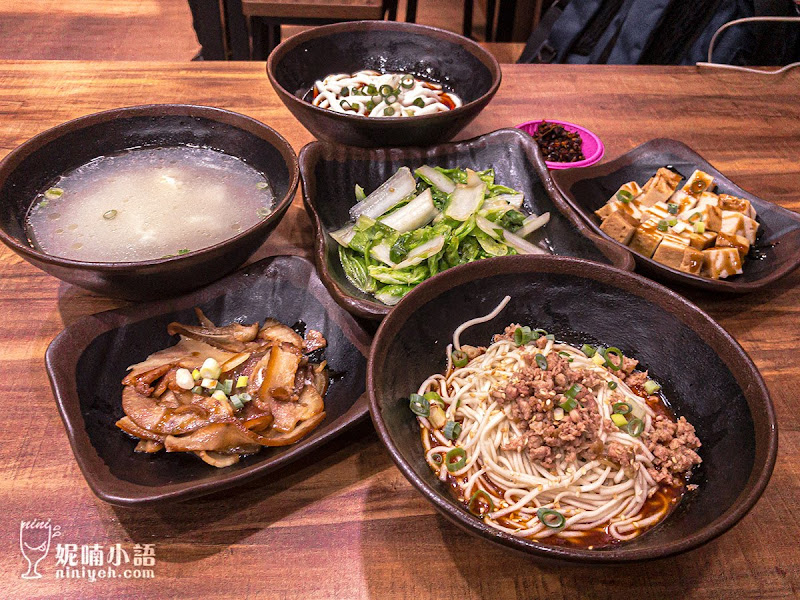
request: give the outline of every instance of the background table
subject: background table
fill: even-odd
[[[795,597],[800,594],[800,271],[784,279],[771,289],[735,299],[694,292],[686,294],[730,330],[761,369],[777,408],[780,423],[779,461],[762,501],[728,534],[687,555],[623,569],[545,565],[465,534],[439,516],[397,471],[368,422],[290,467],[237,490],[160,508],[118,509],[94,498],[74,461],[42,367],[48,343],[78,317],[121,305],[54,280],[0,247],[0,594],[4,598],[436,598],[466,600],[593,596],[641,599],[667,597]],[[600,134],[609,159],[655,136],[673,137],[690,145],[744,188],[800,212],[800,71],[778,78],[664,67],[504,66],[504,81],[493,103],[462,134],[462,139],[543,116],[577,122]],[[282,106],[267,81],[263,63],[165,64],[163,63],[0,62],[0,156],[27,138],[64,120],[112,107],[168,101],[207,104],[245,113],[275,127],[298,150],[312,138]],[[55,579],[55,543],[120,545],[130,553],[134,544],[155,544],[155,579]],[[61,528],[37,580],[22,580],[25,563],[19,549],[20,520],[50,519]],[[284,252],[309,253],[310,227],[298,197],[274,236],[257,256]]]

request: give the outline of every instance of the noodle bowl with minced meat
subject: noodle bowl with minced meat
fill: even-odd
[[[544,331],[513,324],[484,348],[460,345],[459,337],[467,327],[493,319],[511,298],[507,297],[490,315],[462,323],[455,331],[445,374],[433,374],[411,396],[411,409],[418,417],[427,462],[442,481],[448,482],[468,509],[489,525],[513,535],[556,543],[594,548],[633,539],[663,519],[686,490],[691,468],[702,461],[696,451],[701,446],[692,426],[682,417],[675,421],[659,392],[660,386],[635,367],[639,364],[616,348],[576,347],[559,342]]]

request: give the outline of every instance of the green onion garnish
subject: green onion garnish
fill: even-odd
[[[414,105],[420,108],[424,108],[425,106],[424,100],[420,97],[418,97],[411,103]]]
[[[626,430],[628,434],[634,437],[639,437],[642,433],[644,428],[644,424],[642,420],[638,418],[632,418],[627,425]]]
[[[192,388],[191,392],[194,394],[201,394],[203,390],[204,389],[200,386],[196,386]]]
[[[677,218],[673,218],[668,221],[668,225],[672,227],[673,226],[677,225],[678,221]]]
[[[242,409],[244,405],[241,401],[238,395],[234,395],[229,398],[231,404],[236,408],[234,409],[238,410]]]
[[[581,391],[582,387],[579,383],[575,383],[563,394],[569,398],[575,398],[577,394]]]
[[[564,410],[565,414],[576,408],[578,405],[577,401],[573,398],[569,397],[558,406]]]
[[[394,92],[394,88],[387,84],[385,84],[380,86],[379,91],[380,95],[385,97],[390,95]]]
[[[659,221],[657,225],[657,229],[662,232],[666,232],[668,229],[668,223],[667,221],[663,219]]]
[[[551,509],[541,508],[537,512],[537,516],[541,523],[550,529],[560,530],[564,528],[566,524],[566,518],[559,512]]]
[[[604,356],[606,360],[606,366],[610,367],[613,371],[619,371],[623,364],[623,354],[617,347],[611,347],[605,350]],[[609,359],[609,355],[616,355],[619,359],[618,365]]]
[[[462,429],[462,424],[454,421],[448,421],[445,425],[443,429],[443,433],[446,438],[452,440],[457,440],[461,433]]]
[[[624,190],[619,190],[616,195],[617,200],[623,203],[630,203],[633,198],[633,196],[631,192]]]
[[[694,224],[694,231],[699,234],[701,234],[705,232],[705,224],[702,222],[698,222]]]
[[[625,427],[628,423],[627,419],[623,415],[618,413],[611,414],[611,419],[614,423],[616,425],[621,428]]]
[[[352,106],[349,101],[343,99],[340,103],[340,107],[344,110],[351,110]]]
[[[240,399],[243,403],[249,402],[252,400],[252,396],[248,393],[244,392],[242,392],[238,394],[238,395]]]
[[[51,200],[59,198],[63,195],[64,191],[62,188],[53,187],[44,192],[44,196],[49,200]]]
[[[349,96],[350,92],[349,88],[345,87],[341,89],[340,94],[340,95],[345,97]]]
[[[517,346],[521,346],[526,344],[533,338],[533,334],[530,327],[525,326],[519,327],[514,331],[514,341]]]
[[[388,104],[393,104],[397,102],[398,100],[398,96],[394,94],[385,97],[385,102]]]
[[[609,381],[608,384],[609,389],[614,390],[617,388],[617,383],[613,381]]]
[[[257,216],[260,218],[264,218],[268,216],[271,212],[270,208],[266,207],[259,207],[256,212]]]
[[[656,381],[648,380],[643,386],[645,390],[648,394],[653,394],[662,388]]]
[[[411,74],[407,74],[402,77],[400,81],[400,85],[404,88],[408,89],[414,86],[414,78]]]
[[[545,356],[538,352],[534,357],[536,363],[539,368],[543,370],[547,370],[548,366],[547,360]]]
[[[596,352],[596,351],[593,347],[588,345],[589,344],[583,344],[581,351],[589,358],[591,358]]]
[[[395,110],[393,107],[389,106],[384,109],[384,116],[392,116],[395,114]]]
[[[466,463],[466,451],[460,447],[456,447],[446,453],[445,462],[447,469],[451,472],[457,471],[464,467]]]
[[[185,248],[181,249],[180,248],[177,252],[178,255],[184,255],[189,253],[189,249]]]
[[[432,392],[426,392],[423,397],[430,402],[434,402],[440,405],[441,409],[445,407],[445,404],[440,395],[436,392],[430,391]]]
[[[549,333],[545,330],[541,329],[537,329],[533,331],[534,337],[533,339],[539,339],[539,337],[545,336],[545,338],[548,334]]]
[[[441,464],[443,459],[442,460],[442,455],[438,453],[431,455],[431,459],[434,463]]]
[[[365,89],[367,94],[371,95],[375,95],[379,93],[376,87],[372,84],[368,84]]]
[[[413,393],[410,396],[409,407],[413,413],[419,416],[426,417],[430,416],[430,405],[429,401],[419,394]]]
[[[667,205],[669,214],[673,215],[677,215],[678,213],[678,208],[679,208],[678,204],[672,203],[668,203]]]
[[[624,415],[628,414],[633,410],[630,404],[626,402],[620,402],[612,404],[612,409],[614,413]]]
[[[367,112],[371,112],[374,108],[376,103],[371,100],[368,100],[365,105],[365,109]]]
[[[112,210],[107,211],[103,214],[103,218],[106,220],[110,220],[114,219],[117,215],[118,214],[117,210],[112,209]]]
[[[488,493],[483,490],[477,490],[472,495],[468,503],[468,510],[477,516],[483,516],[489,512],[493,512],[495,508],[492,500]],[[480,500],[483,500],[490,508],[486,511],[476,510],[475,504]]]
[[[696,221],[702,220],[702,213],[698,212],[696,212],[691,215],[687,219],[689,223],[693,223]]]
[[[451,357],[454,367],[460,368],[465,366],[469,363],[469,358],[465,351],[457,350],[452,352]]]
[[[555,341],[555,337],[554,334],[548,334],[544,336],[547,340],[554,341]]]
[[[258,182],[255,187],[260,190],[267,189],[268,187],[268,183],[264,182]]]
[[[236,387],[237,388],[242,388],[247,386],[249,378],[248,376],[239,376],[237,380]]]

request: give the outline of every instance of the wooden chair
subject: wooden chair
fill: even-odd
[[[269,53],[280,41],[280,25],[318,25],[345,21],[368,20],[383,20],[386,15],[391,20],[396,20],[398,0],[242,0],[242,8],[245,16],[250,18],[253,41],[253,58],[265,60]]]

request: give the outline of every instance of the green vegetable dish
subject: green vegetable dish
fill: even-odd
[[[348,280],[357,288],[387,305],[394,305],[416,285],[446,269],[483,258],[520,254],[548,254],[548,249],[525,239],[549,221],[550,213],[526,215],[523,211],[523,193],[496,183],[494,170],[474,171],[470,169],[433,167],[425,165],[413,173],[404,166],[368,196],[358,184],[355,189],[356,203],[350,210],[351,222],[330,234],[338,244],[339,258]]]

